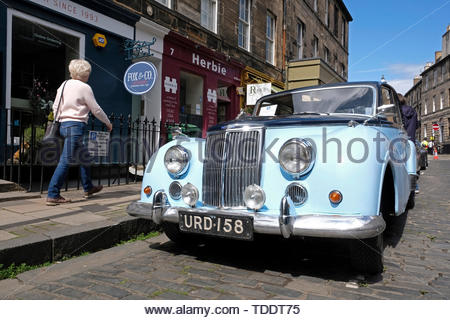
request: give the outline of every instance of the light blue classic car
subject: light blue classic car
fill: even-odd
[[[257,102],[252,116],[247,116],[209,128],[206,139],[191,138],[181,135],[154,154],[147,165],[142,184],[141,199],[130,204],[127,210],[130,215],[150,219],[161,226],[171,240],[183,243],[201,235],[247,240],[252,240],[255,233],[277,235],[281,237],[317,237],[351,239],[350,251],[352,263],[358,270],[368,273],[377,273],[383,271],[383,232],[387,224],[414,205],[414,193],[417,176],[416,169],[415,147],[404,130],[396,93],[389,85],[376,82],[360,82],[328,85],[291,90],[263,97]]]

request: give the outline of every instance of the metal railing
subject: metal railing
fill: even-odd
[[[139,181],[146,164],[152,155],[159,147],[170,139],[169,128],[173,126],[183,126],[187,124],[163,123],[143,118],[132,119],[131,115],[118,115],[112,114],[108,117],[113,125],[113,130],[110,135],[107,156],[94,156],[91,165],[92,180],[105,183],[109,186],[123,183],[127,184]],[[48,152],[40,143],[47,125],[36,124],[33,112],[25,110],[8,110],[2,109],[0,123],[5,123],[2,136],[4,141],[0,156],[0,162],[2,179],[17,183],[29,191],[38,191],[43,192],[55,169],[62,149],[62,144],[57,150],[53,149],[54,154],[51,162],[49,155],[43,156],[42,152]],[[78,166],[74,166],[78,174],[74,174],[74,168],[70,168],[68,178],[65,185],[66,191],[69,186],[69,181],[72,187],[80,188],[80,174]],[[86,129],[93,131],[106,131],[106,126],[95,118],[90,116]],[[87,142],[88,131],[85,138]]]

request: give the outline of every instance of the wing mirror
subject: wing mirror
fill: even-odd
[[[387,105],[382,105],[376,108],[378,112],[389,113],[395,113],[395,105],[393,104],[385,104]]]

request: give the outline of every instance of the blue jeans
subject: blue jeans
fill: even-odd
[[[48,190],[48,198],[58,198],[60,195],[60,190],[67,176],[70,165],[80,165],[81,181],[85,192],[89,191],[93,186],[90,176],[90,166],[92,159],[83,143],[83,137],[86,130],[86,126],[85,122],[71,121],[62,122],[60,128],[60,133],[64,140],[64,147],[58,164],[50,182]]]

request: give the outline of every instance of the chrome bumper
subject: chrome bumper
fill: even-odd
[[[254,232],[264,234],[281,235],[286,238],[293,236],[323,237],[330,238],[357,239],[362,239],[374,237],[380,234],[384,231],[386,224],[381,216],[351,216],[315,214],[307,215],[294,215],[294,207],[292,201],[289,197],[283,197],[280,207],[280,216],[274,216],[256,212],[252,213],[245,211],[213,209],[207,208],[186,208],[165,206],[159,204],[155,205],[138,201],[130,204],[127,209],[129,215],[152,220],[158,224],[164,222],[179,223],[179,217],[178,211],[212,215],[245,216],[253,217],[254,228]]]

